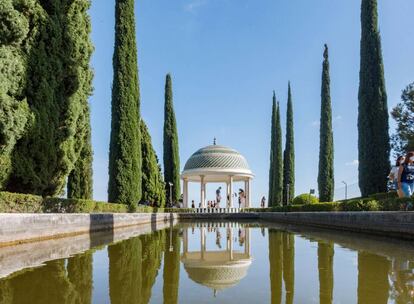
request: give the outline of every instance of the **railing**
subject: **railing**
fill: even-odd
[[[237,213],[241,212],[242,209],[238,208],[194,208],[193,211],[195,213]]]

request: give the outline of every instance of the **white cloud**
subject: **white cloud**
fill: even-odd
[[[338,115],[333,118],[333,122],[340,121],[338,120],[342,120],[342,116],[340,115]]]
[[[332,121],[333,123],[337,122],[341,120],[342,120],[342,116],[340,115],[338,115],[334,117],[333,116]],[[312,121],[311,126],[315,127],[319,127],[320,125],[320,121],[318,120],[314,120],[316,121]]]
[[[354,160],[350,162],[348,162],[347,161],[346,166],[358,166],[359,165],[359,161],[358,160]]]
[[[207,4],[207,0],[193,0],[184,6],[184,10],[189,12],[193,12],[197,9]]]

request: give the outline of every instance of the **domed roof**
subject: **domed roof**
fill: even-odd
[[[184,167],[184,171],[197,169],[204,168],[235,169],[250,170],[249,166],[245,158],[237,151],[231,148],[219,145],[211,145],[206,147],[202,148],[197,151],[189,158]]]

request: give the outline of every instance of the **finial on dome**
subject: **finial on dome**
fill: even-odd
[[[216,145],[216,137],[214,137],[213,145]]]

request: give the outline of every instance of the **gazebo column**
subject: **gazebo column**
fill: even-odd
[[[250,208],[251,206],[251,180],[249,177],[246,181],[245,179],[245,196],[246,194],[245,201],[245,207]]]
[[[183,255],[185,258],[188,252],[188,229],[186,226],[183,230]]]
[[[204,176],[199,177],[201,178],[201,186],[200,197],[201,207],[204,208],[205,208],[205,185]]]
[[[184,207],[187,208],[188,208],[188,179],[184,178],[186,179],[183,179],[183,193]]]
[[[233,206],[233,176],[229,176],[228,187],[229,198],[228,205],[227,207],[230,208],[234,207]]]
[[[200,230],[200,247],[201,255],[201,259],[204,259],[204,257],[206,249],[205,238],[205,234],[204,227],[201,227]]]

